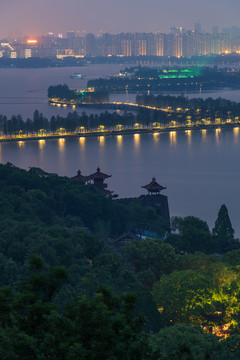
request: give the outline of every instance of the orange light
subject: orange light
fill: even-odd
[[[26,43],[31,44],[36,44],[39,42],[35,39],[30,39],[26,41],[28,42]]]

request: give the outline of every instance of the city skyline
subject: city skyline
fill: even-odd
[[[211,0],[211,2],[204,0],[200,2],[196,0],[169,0],[168,2],[160,0],[150,0],[146,3],[144,0],[122,0],[121,2],[114,0],[93,0],[89,1],[85,0],[69,0],[67,3],[61,0],[51,0],[50,4],[47,0],[20,0],[11,0],[7,1],[3,0],[1,4],[0,25],[0,37],[15,37],[21,35],[29,35],[36,36],[49,31],[56,33],[65,32],[69,30],[77,30],[84,32],[97,34],[101,32],[117,33],[122,32],[167,32],[172,26],[182,26],[188,28],[193,28],[195,22],[200,22],[204,30],[210,32],[214,24],[220,28],[235,26],[239,26],[238,11],[240,8],[240,2],[237,0]]]

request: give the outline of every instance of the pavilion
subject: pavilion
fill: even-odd
[[[148,184],[144,186],[141,187],[147,190],[149,195],[154,195],[152,194],[159,195],[161,191],[167,189],[167,187],[163,187],[163,186],[157,183],[156,178],[153,177],[151,182]]]

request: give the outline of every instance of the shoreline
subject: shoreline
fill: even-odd
[[[132,129],[118,130],[100,131],[102,132],[96,131],[82,133],[76,132],[77,133],[57,134],[36,135],[8,137],[0,137],[0,143],[13,142],[35,141],[40,140],[62,139],[75,138],[102,137],[109,136],[119,136],[141,134],[156,134],[176,132],[195,131],[207,130],[228,129],[232,129],[236,127],[240,127],[240,121],[235,123],[218,124],[202,125],[193,125],[157,128]]]

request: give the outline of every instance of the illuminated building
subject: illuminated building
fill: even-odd
[[[179,78],[180,79],[189,78],[193,78],[200,75],[200,71],[199,68],[191,69],[170,69],[168,70],[166,69],[162,71],[159,71],[159,75],[158,75],[160,79],[175,79]]]
[[[174,40],[175,40],[174,45],[174,56],[178,57],[178,58],[182,57],[183,53],[183,39],[181,35],[177,35]]]
[[[156,33],[138,33],[102,34],[98,37],[93,34],[87,34],[83,36],[74,31],[68,31],[65,38],[58,34],[55,36],[52,32],[38,38],[32,38],[28,37],[10,42],[4,41],[0,44],[0,51],[2,51],[2,57],[11,57],[11,52],[16,52],[18,57],[23,58],[30,57],[30,49],[31,51],[31,57],[57,57],[62,58],[68,56],[82,57],[119,56],[161,56],[190,57],[194,55],[220,54],[231,53],[231,41],[232,33],[235,33],[234,38],[236,43],[237,34],[240,34],[240,29],[226,29],[221,33],[214,31],[214,34],[206,33],[201,33],[201,24],[195,24],[195,30],[186,31],[183,27],[178,27],[172,28],[170,34]],[[240,50],[238,45],[235,49]]]
[[[138,56],[145,56],[147,55],[146,46],[146,40],[140,39],[141,40],[136,40],[135,45],[135,55]]]
[[[30,49],[25,49],[25,56],[23,57],[27,58],[31,58],[32,54],[32,50]]]
[[[154,37],[154,44],[155,50],[154,55],[159,56],[163,56],[164,54],[164,35],[162,34],[156,34]]]
[[[122,55],[125,56],[131,56],[132,54],[132,40],[122,40]]]
[[[17,58],[17,53],[14,51],[12,51],[10,57],[10,58],[14,59],[12,58]]]

